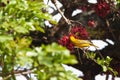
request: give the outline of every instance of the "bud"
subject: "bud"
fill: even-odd
[[[93,20],[89,20],[88,22],[88,26],[93,27],[95,27],[95,21]]]

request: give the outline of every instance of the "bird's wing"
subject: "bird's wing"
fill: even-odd
[[[90,41],[86,40],[78,40],[77,38],[77,43],[82,44],[92,44]]]

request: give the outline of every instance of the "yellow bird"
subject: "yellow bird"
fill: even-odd
[[[93,46],[97,48],[98,48],[98,47],[89,41],[87,40],[83,40],[77,39],[72,35],[70,36],[70,40],[77,48],[81,48]]]

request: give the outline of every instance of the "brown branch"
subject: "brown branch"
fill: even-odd
[[[59,12],[62,17],[63,17],[65,21],[68,25],[72,25],[71,24],[70,20],[65,17],[62,12],[58,7],[56,1],[57,0],[51,0],[53,4],[54,4],[56,8]]]
[[[35,72],[34,71],[30,69],[28,70],[23,70],[15,71],[11,73],[8,73],[10,74],[3,79],[6,80],[10,78],[14,73],[15,75],[15,76],[27,74]]]
[[[77,48],[78,53],[77,51],[78,57],[80,64],[83,64],[80,54],[79,48]]]
[[[107,27],[109,30],[114,40],[117,41],[117,40],[111,28],[110,27],[109,21],[107,19],[106,21]]]
[[[54,10],[54,12],[50,14],[54,15],[53,16],[59,13],[59,11],[58,10]],[[62,7],[60,7],[61,12],[64,8],[63,5]]]

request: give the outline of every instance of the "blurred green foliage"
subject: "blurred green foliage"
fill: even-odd
[[[118,73],[114,70],[112,69],[110,65],[112,58],[111,58],[108,56],[105,58],[102,57],[102,58],[96,56],[96,53],[90,52],[86,54],[87,58],[92,60],[96,63],[102,67],[103,71],[103,72],[107,72],[107,71],[115,75],[115,77]]]
[[[120,0],[116,0],[116,6],[119,10],[120,6]]]
[[[59,45],[55,43],[48,45],[44,45],[37,47],[32,47],[31,49],[30,45],[32,41],[32,38],[29,36],[27,35],[31,32],[29,31],[36,31],[45,32],[44,29],[44,21],[46,20],[53,24],[57,24],[56,21],[53,20],[51,15],[46,12],[43,12],[42,10],[43,8],[47,8],[49,7],[45,5],[42,0],[9,0],[11,1],[5,0],[0,0],[0,3],[4,4],[4,6],[1,5],[0,8],[0,68],[1,66],[0,73],[0,77],[1,77],[5,80],[16,80],[16,74],[20,74],[22,75],[24,73],[31,75],[29,74],[35,74],[37,79],[40,80],[78,80],[78,78],[73,74],[69,71],[67,71],[63,68],[62,64],[73,64],[78,63],[73,55],[70,55],[70,53],[66,48]],[[27,75],[23,75],[30,78],[30,80],[32,80],[33,79],[29,76]]]

